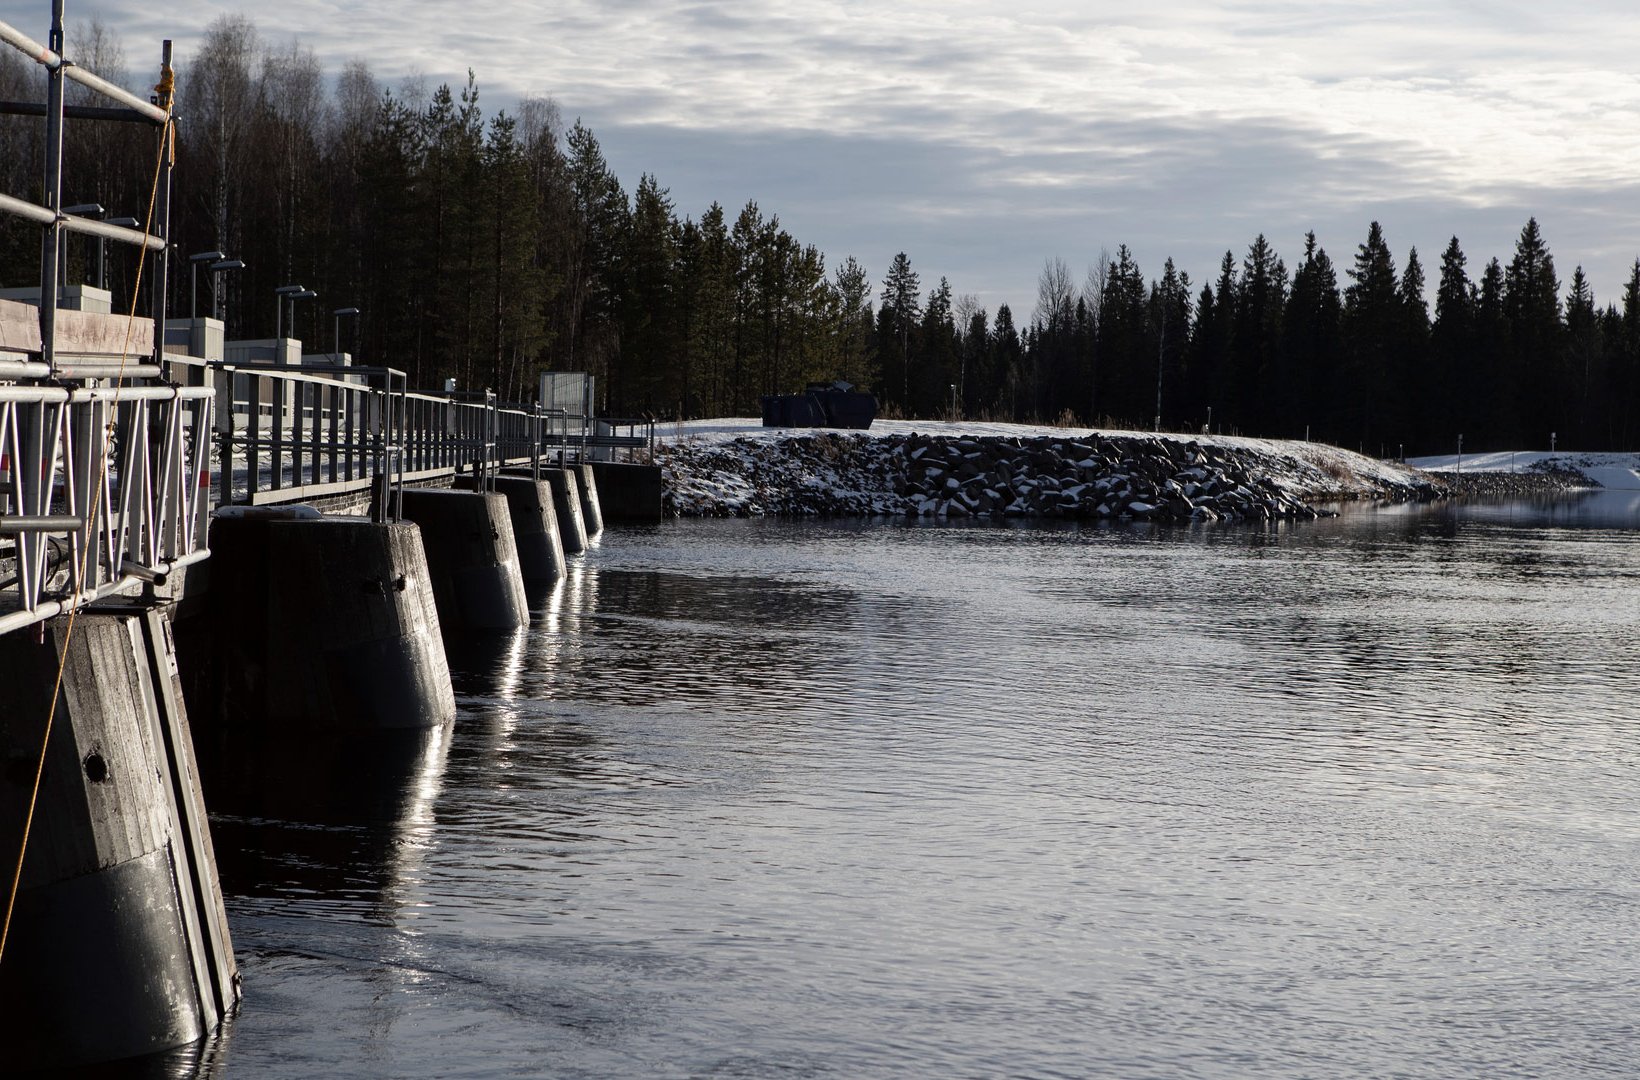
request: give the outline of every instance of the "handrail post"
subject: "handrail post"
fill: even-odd
[[[45,230],[42,241],[40,324],[43,360],[55,369],[55,333],[62,226],[60,221],[61,213],[64,89],[64,63],[49,68],[46,129],[44,192],[45,207],[57,218]],[[48,48],[61,58],[64,48],[64,0],[52,0],[52,23],[48,39]]]
[[[541,459],[542,409],[538,401],[532,414],[531,462],[532,478],[537,483],[540,479]]]
[[[154,363],[165,365],[165,328],[167,305],[170,240],[170,209],[174,142],[170,125],[162,125],[159,130],[159,170],[151,230],[164,242],[157,252],[152,285],[152,313],[154,324]],[[164,39],[162,46],[162,73],[170,68],[172,59],[172,40]],[[161,366],[162,375],[168,379],[171,373]]]
[[[232,496],[234,407],[233,400],[234,374],[225,366],[218,366],[214,372],[216,395],[216,416],[215,425],[219,438],[219,485],[218,506],[231,505]]]
[[[402,496],[404,480],[404,442],[408,425],[408,373],[399,375],[400,387],[397,408],[397,429],[395,443],[397,450],[395,457],[395,492],[391,520],[398,521],[402,512]],[[392,387],[393,377],[390,373],[387,384]]]

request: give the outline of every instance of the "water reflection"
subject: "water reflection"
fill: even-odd
[[[1273,528],[1193,529],[694,522],[609,534],[540,604],[529,632],[456,668],[460,719],[405,861],[319,850],[331,877],[295,870],[232,904],[257,999],[234,1029],[235,1076],[336,1075],[1016,1075],[1229,1076],[1376,1075],[1622,1075],[1637,1050],[1622,989],[1639,959],[1623,932],[1639,903],[1632,796],[1640,750],[1627,705],[1640,691],[1633,587],[1640,536],[1467,506],[1348,509],[1340,518]],[[399,880],[374,894],[353,874]]]

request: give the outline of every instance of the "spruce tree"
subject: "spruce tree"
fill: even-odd
[[[904,251],[896,254],[883,281],[883,288],[879,298],[879,356],[887,387],[894,396],[890,399],[902,410],[909,411],[911,403],[912,336],[921,312],[920,282]]]
[[[1505,390],[1514,390],[1516,422],[1508,435],[1513,446],[1548,446],[1551,432],[1565,430],[1569,418],[1564,400],[1556,391],[1570,380],[1566,366],[1558,283],[1552,256],[1533,217],[1522,230],[1505,276],[1505,303],[1511,329]]]
[[[1346,348],[1340,388],[1345,422],[1340,434],[1344,442],[1366,452],[1377,453],[1384,438],[1381,413],[1387,398],[1399,393],[1397,372],[1393,359],[1402,326],[1402,304],[1394,262],[1378,222],[1370,224],[1367,240],[1359,246],[1352,268],[1347,273],[1352,282],[1345,291],[1343,318]]]
[[[1570,378],[1562,385],[1563,413],[1567,420],[1567,430],[1562,445],[1587,449],[1603,448],[1603,438],[1596,434],[1604,428],[1602,402],[1596,388],[1604,378],[1599,316],[1596,311],[1593,293],[1581,265],[1575,268],[1565,304],[1566,328],[1566,373]]]
[[[1468,431],[1472,439],[1480,433],[1475,395],[1482,374],[1478,353],[1475,287],[1466,271],[1467,260],[1457,237],[1453,236],[1442,255],[1432,331],[1421,449],[1427,452],[1441,452],[1455,443],[1455,435]]]
[[[1332,397],[1337,376],[1341,309],[1340,296],[1335,268],[1313,232],[1306,233],[1304,258],[1294,276],[1283,319],[1282,344],[1278,354],[1281,361],[1274,389],[1283,420],[1268,433],[1295,436],[1308,429],[1318,437],[1331,430],[1335,403]]]

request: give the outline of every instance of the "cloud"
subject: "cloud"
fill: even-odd
[[[1630,204],[1632,162],[1640,158],[1640,80],[1630,70],[1640,31],[1626,4],[1594,0],[1566,10],[1495,0],[1434,6],[1410,0],[1190,0],[1150,6],[1097,0],[904,0],[891,6],[847,0],[695,0],[574,0],[485,3],[452,20],[448,6],[420,0],[286,3],[244,8],[270,42],[300,36],[331,69],[361,57],[390,85],[411,70],[458,83],[472,66],[491,110],[527,94],[550,94],[598,133],[628,188],[650,171],[695,215],[714,197],[733,210],[750,196],[836,260],[855,253],[879,276],[896,250],[908,251],[928,282],[946,273],[958,291],[1025,303],[1045,256],[1060,254],[1074,265],[1126,241],[1151,272],[1170,254],[1201,278],[1263,231],[1292,262],[1312,227],[1342,267],[1375,217],[1396,245],[1415,243],[1431,267],[1451,233],[1463,238],[1473,266],[1508,252],[1525,218],[1536,213],[1566,266],[1583,259],[1601,297],[1615,296],[1640,238]],[[222,5],[186,0],[147,10],[107,1],[74,5],[77,18],[98,13],[125,36],[131,70],[140,72],[147,41],[171,33],[184,58]],[[0,17],[39,34],[44,3],[0,0]]]

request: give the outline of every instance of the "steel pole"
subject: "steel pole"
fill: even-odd
[[[170,202],[172,174],[174,163],[174,127],[168,124],[160,128],[160,173],[156,195],[153,230],[164,243],[159,247],[153,287],[154,363],[163,365],[165,358],[165,331],[170,243]],[[172,52],[172,41],[167,39],[162,42],[162,77],[171,70]]]
[[[56,220],[61,217],[62,159],[64,90],[63,64],[49,68],[46,134],[44,191],[45,205]],[[54,219],[45,231],[42,254],[40,320],[43,359],[54,366],[55,348],[55,328],[58,292],[57,283],[60,259],[61,223]],[[64,38],[64,0],[53,0],[49,49],[58,56],[62,54]]]

